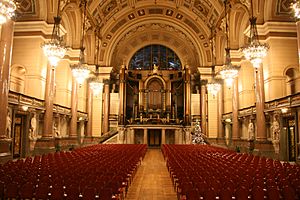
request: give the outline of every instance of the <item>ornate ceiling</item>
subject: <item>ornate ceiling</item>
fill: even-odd
[[[155,43],[164,45],[174,50],[179,56],[183,65],[188,64],[194,72],[198,66],[211,65],[211,54],[209,45],[210,31],[211,27],[215,26],[221,29],[222,18],[224,17],[224,9],[223,0],[101,0],[88,0],[88,8],[89,28],[102,38],[99,61],[103,65],[112,66],[117,70],[121,64],[127,65],[132,55],[140,48],[146,45]],[[254,4],[254,13],[258,18],[258,22],[262,23],[267,20],[279,19],[283,21],[289,21],[290,10],[289,6],[290,0],[275,0],[267,1],[253,0]],[[249,0],[230,0],[230,4],[234,28],[236,40],[232,38],[232,42],[237,41],[233,46],[239,48],[244,40],[243,35],[241,40],[236,34],[243,34],[243,32],[248,25]],[[23,16],[19,21],[29,20],[41,14],[43,10],[51,13],[47,20],[52,18],[54,8],[57,0],[18,0],[19,4],[18,13]],[[68,4],[72,4],[80,6],[80,0],[61,0],[62,8]],[[74,26],[81,26],[80,23]],[[224,42],[222,38],[219,42]],[[220,44],[219,48],[224,48]]]

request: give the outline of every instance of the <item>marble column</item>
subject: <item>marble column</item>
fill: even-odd
[[[191,88],[191,81],[190,68],[187,64],[185,67],[185,92],[184,90],[185,94],[184,105],[184,112],[185,112],[184,116],[185,125],[190,125],[191,121]]]
[[[1,29],[0,50],[0,104],[0,112],[1,110],[0,119],[0,139],[5,138],[7,137],[6,128],[8,102],[9,85],[10,71],[11,60],[13,40],[14,23],[12,20],[8,20],[5,24],[2,25]]]
[[[72,85],[71,102],[71,119],[70,128],[69,137],[77,137],[77,118],[78,100],[78,84],[75,78],[73,76],[72,81]]]
[[[53,137],[53,103],[55,96],[55,68],[49,64],[47,66],[46,82],[45,95],[45,105],[44,124],[44,129],[42,133],[42,137],[45,138],[49,138]]]
[[[220,91],[218,92],[217,97],[217,124],[218,122],[217,128],[218,138],[220,139],[224,139],[225,137],[223,125],[222,119],[222,115],[224,112],[224,99],[223,86],[222,86]]]
[[[297,148],[296,153],[297,153],[296,158],[299,162],[300,158],[300,141],[298,140],[297,144]],[[300,127],[300,108],[298,108],[297,111],[297,119],[298,117],[297,122],[297,126]],[[297,133],[297,136],[296,137],[300,138],[300,129],[298,128],[296,135]]]
[[[171,100],[172,102],[171,98],[172,94],[171,96],[171,83],[173,82],[169,81],[167,83],[166,98],[166,102],[167,110],[170,114],[171,112]]]
[[[87,124],[87,130],[86,135],[87,137],[91,137],[92,135],[92,127],[93,111],[92,112],[93,104],[93,92],[91,88],[90,87],[86,88],[88,89],[87,94],[87,104],[86,106],[88,119]]]
[[[298,55],[299,65],[300,67],[300,21],[298,21],[296,22],[297,32],[297,37],[298,51]]]
[[[148,129],[145,128],[144,131],[144,144],[147,144],[148,142],[148,137],[147,132],[148,134]]]
[[[232,93],[232,139],[238,139],[240,138],[239,133],[239,123],[238,119],[239,105],[239,99],[238,82],[238,78],[236,78],[233,80]]]
[[[267,134],[265,124],[265,117],[264,113],[265,101],[264,82],[263,71],[263,67],[261,66],[256,70],[255,71],[255,81],[256,85],[255,89],[256,105],[256,121],[257,133],[256,140],[263,141],[267,140]]]
[[[161,144],[166,144],[166,129],[162,129],[161,132],[162,130],[161,134],[162,132],[162,140]]]
[[[139,80],[139,112],[142,112],[144,108],[143,105],[144,101],[143,103],[144,99],[142,98],[144,97],[144,93],[143,88],[144,90],[143,85],[143,81],[141,80]],[[138,115],[139,117],[139,114]]]
[[[107,81],[104,85],[104,96],[103,111],[104,115],[103,120],[103,133],[105,134],[109,132],[109,122],[110,106],[110,88],[109,81]]]
[[[206,96],[207,92],[206,93],[207,89],[206,85],[207,81],[206,80],[202,80],[201,83],[201,93],[200,102],[201,110],[200,108],[201,112],[201,125],[202,133],[206,135],[207,136],[208,136],[207,131],[207,99],[206,101],[207,94]]]
[[[125,65],[122,65],[120,70],[119,81],[120,81],[119,88],[119,125],[124,125],[125,121],[125,110],[124,110],[126,105],[125,104],[125,95],[126,93],[125,88],[126,84],[125,75]]]

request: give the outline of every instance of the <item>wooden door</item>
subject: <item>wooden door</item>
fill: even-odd
[[[149,129],[148,132],[148,146],[156,147],[160,147],[161,145],[161,130],[157,129]]]
[[[16,115],[15,118],[14,125],[14,129],[13,146],[13,157],[15,158],[19,158],[21,155],[21,151],[22,147],[21,144],[23,132],[23,126],[22,128],[23,120],[23,119],[21,115]]]

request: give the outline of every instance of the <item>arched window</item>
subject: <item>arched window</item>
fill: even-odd
[[[16,66],[12,66],[11,70],[10,79],[10,90],[11,90],[18,93],[24,93],[25,85],[25,77],[26,71],[24,67],[19,65],[14,65]]]
[[[286,81],[287,91],[287,95],[295,94],[296,90],[296,86],[295,81],[297,74],[296,70],[293,68],[291,68],[287,70],[285,76],[286,74]]]
[[[152,70],[154,65],[158,66],[160,70],[180,70],[181,68],[181,63],[178,56],[177,55],[174,51],[164,46],[160,45],[149,45],[142,48],[135,53],[131,59],[129,65],[129,69],[148,70]]]

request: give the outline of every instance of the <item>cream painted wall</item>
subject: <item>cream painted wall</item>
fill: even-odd
[[[200,115],[200,94],[192,94],[191,97],[191,113],[192,117],[194,115]]]
[[[93,137],[97,137],[101,136],[102,128],[102,110],[103,96],[102,91],[98,96],[94,96],[93,99],[92,120],[92,135]]]
[[[209,138],[217,138],[217,105],[217,97],[212,97],[214,96],[209,93],[208,94],[208,134]]]
[[[263,67],[264,67],[264,71],[266,102],[275,99],[280,98],[286,95],[286,78],[284,75],[284,70],[287,66],[294,65],[298,65],[298,61],[297,40],[296,38],[274,38],[268,38],[268,43],[270,47],[268,54],[266,58]]]
[[[34,38],[30,37],[14,37],[13,47],[12,60],[12,65],[19,64],[23,65],[26,69],[25,82],[25,87],[24,94],[30,96],[40,99],[44,99],[45,86],[46,72],[47,61],[45,56],[44,56],[42,51],[41,46],[43,39],[39,37]]]
[[[57,104],[68,107],[71,107],[71,102],[72,80],[72,76],[68,61],[64,60],[61,60],[56,68],[56,89],[55,104]]]
[[[232,112],[232,88],[225,87],[227,86],[225,85],[223,86],[224,90],[224,113]]]
[[[85,81],[83,85],[79,87],[78,94],[78,111],[86,112],[86,108],[87,96],[87,89],[88,85],[86,81]]]
[[[119,109],[119,93],[111,93],[110,96],[110,115],[118,115]]]
[[[242,62],[241,65],[241,67],[239,71],[239,109],[249,107],[254,105],[255,101],[254,88],[254,68],[253,68],[251,63],[249,62]]]

